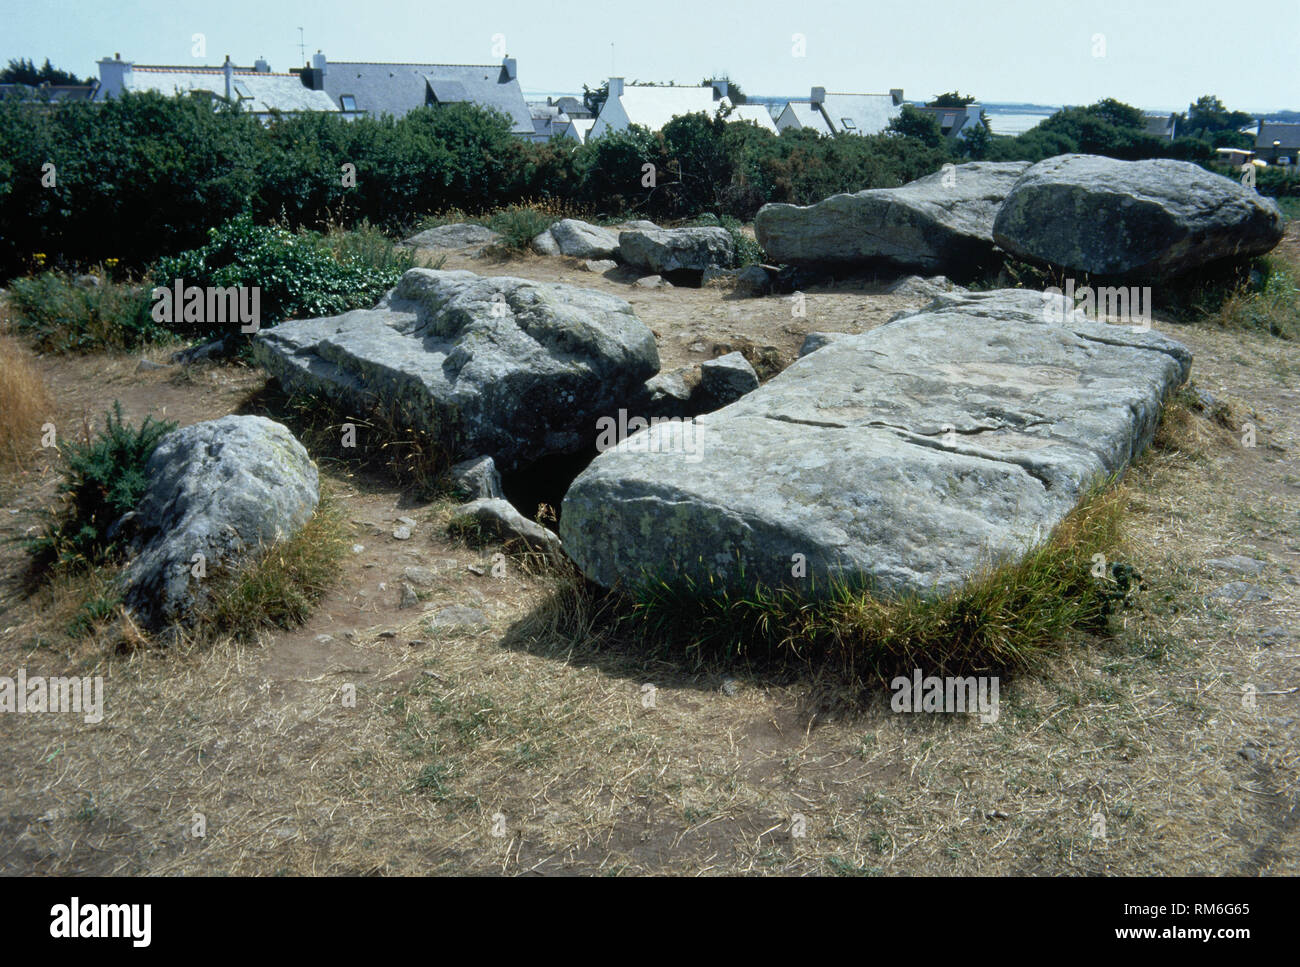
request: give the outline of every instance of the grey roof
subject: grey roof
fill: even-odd
[[[1256,140],[1256,149],[1266,148],[1271,149],[1273,140],[1278,140],[1282,149],[1294,150],[1300,147],[1300,123],[1286,123],[1262,121]]]
[[[1170,138],[1174,136],[1175,123],[1172,115],[1144,114],[1144,121],[1145,132],[1149,135],[1159,137]]]
[[[933,114],[938,122],[942,133],[949,138],[955,138],[968,131],[968,126],[978,122],[982,111],[982,104],[972,103],[961,107],[943,107],[918,104],[912,106],[918,110]]]
[[[891,120],[901,113],[901,106],[894,103],[891,95],[827,93],[822,103],[822,109],[835,132],[846,132],[867,135],[879,134],[885,130]]]
[[[287,113],[302,112],[332,112],[338,109],[324,91],[314,91],[304,86],[297,74],[280,74],[237,68],[232,73],[231,99],[238,102],[241,109],[260,114],[278,111]],[[156,91],[166,96],[199,92],[219,97],[225,97],[225,76],[222,68],[190,68],[171,66],[148,66],[134,65],[129,89],[135,91]],[[97,92],[96,101],[107,96]]]
[[[377,116],[386,114],[398,117],[427,104],[469,102],[487,108],[494,108],[509,117],[515,134],[533,135],[534,129],[529,109],[516,78],[506,79],[501,65],[390,64],[355,62],[329,62],[326,66],[323,84],[325,92],[337,103],[344,94],[355,97],[357,111]]]

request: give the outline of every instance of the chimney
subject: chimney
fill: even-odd
[[[269,63],[261,56],[254,62],[254,71],[261,73],[270,73],[271,69]]]
[[[508,56],[503,59],[502,66],[498,83],[508,83],[517,79],[517,60]]]
[[[826,91],[824,87],[813,87],[811,90],[811,94],[810,98],[812,105],[819,106],[825,101]]]
[[[729,81],[726,79],[715,79],[710,82],[713,90],[713,99],[716,101],[729,96]]]
[[[227,53],[222,69],[224,76],[225,96],[227,100],[231,100],[233,92],[232,86],[233,80],[234,67]]]
[[[325,55],[319,50],[312,56],[312,68],[319,71],[323,79],[327,66],[327,61]]]
[[[904,92],[902,88],[890,89],[890,95],[894,105],[901,105],[904,100]]]
[[[107,56],[98,62],[100,78],[100,87],[104,97],[111,97],[124,91],[133,90],[133,62],[121,60],[120,53],[116,53],[111,61]]]
[[[610,99],[622,97],[624,89],[624,77],[610,77],[608,83],[608,95]]]

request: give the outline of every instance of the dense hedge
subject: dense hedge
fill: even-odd
[[[1123,157],[1178,156],[1208,164],[1214,153],[1209,142],[1193,139],[1162,143],[1141,131],[1140,111],[1113,101],[1064,110],[1018,138],[982,137],[951,149],[900,123],[881,136],[823,138],[806,131],[774,133],[697,114],[675,119],[657,134],[635,128],[582,146],[564,138],[541,145],[513,138],[504,116],[463,105],[415,111],[405,117],[348,121],[323,113],[283,118],[264,126],[248,115],[203,99],[139,92],[99,105],[72,103],[41,111],[0,99],[0,279],[43,265],[70,269],[113,257],[137,272],[159,257],[205,244],[208,229],[244,212],[261,224],[276,220],[288,228],[354,224],[362,220],[391,231],[411,226],[424,214],[455,208],[476,213],[527,201],[549,201],[598,214],[674,219],[709,214],[748,219],[767,201],[811,203],[836,192],[896,186],[952,162],[976,157],[1038,159],[1070,150]],[[1295,177],[1271,172],[1260,177],[1260,190],[1272,194],[1300,194]]]

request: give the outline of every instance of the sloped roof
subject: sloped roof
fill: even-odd
[[[774,121],[768,109],[762,105],[737,105],[729,116],[728,121],[733,121],[755,122],[760,127],[775,133],[777,129]]]
[[[715,114],[722,102],[714,100],[712,87],[626,86],[619,100],[630,122],[654,131],[660,130],[675,117],[700,112],[710,116]]]
[[[1271,148],[1273,140],[1278,140],[1282,149],[1293,149],[1300,148],[1300,123],[1286,123],[1262,121],[1256,140],[1256,148]]]
[[[337,103],[343,95],[355,97],[357,110],[375,116],[386,114],[398,117],[427,104],[431,95],[440,103],[470,103],[500,111],[511,120],[513,133],[532,134],[534,130],[529,109],[516,78],[502,82],[502,65],[391,64],[356,62],[329,62],[326,66],[323,83],[325,92]]]
[[[894,103],[892,95],[826,93],[822,108],[834,131],[870,135],[878,134],[884,131],[892,119],[901,113],[901,106]]]
[[[823,134],[829,135],[833,132],[818,108],[808,101],[789,101],[786,107],[792,114],[802,128],[809,128]]]
[[[982,109],[982,105],[978,103],[972,103],[961,107],[945,107],[916,104],[912,106],[916,109],[934,115],[940,126],[941,131],[946,137],[956,138],[970,125],[978,122]]]
[[[257,113],[266,113],[274,110],[284,112],[330,112],[338,110],[325,91],[314,91],[304,86],[297,74],[283,74],[237,69],[233,72],[231,96],[232,100],[238,99],[241,109]],[[152,90],[167,96],[204,91],[224,99],[226,92],[224,71],[220,68],[189,69],[178,67],[153,67],[136,65],[132,69],[130,89],[136,91]]]
[[[595,123],[595,118],[570,118],[570,127],[572,132],[580,142],[585,143],[590,132]]]

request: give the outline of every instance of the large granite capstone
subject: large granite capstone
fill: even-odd
[[[1054,157],[1035,164],[1018,179],[998,212],[993,231],[998,245],[1021,258],[1105,277],[1149,281],[1178,275],[1219,259],[1248,257],[1270,251],[1283,236],[1282,216],[1275,203],[1243,185],[1188,162],[1165,159],[1131,161],[1077,154]]]
[[[1163,399],[1188,377],[1192,356],[1182,346],[1158,333],[1097,323],[1068,308],[1064,298],[1021,290],[954,294],[865,334],[837,336],[731,406],[696,419],[690,432],[673,423],[641,430],[597,456],[572,485],[563,501],[560,530],[567,552],[589,578],[605,586],[635,585],[648,578],[706,587],[791,586],[813,597],[827,593],[832,578],[883,593],[940,593],[959,587],[988,563],[1017,557],[1045,538],[1095,482],[1122,470],[1152,438]],[[803,561],[806,578],[793,573]]]
[[[500,469],[510,471],[550,454],[574,452],[590,444],[598,417],[613,411],[640,392],[643,383],[660,369],[655,338],[626,301],[611,295],[574,286],[506,277],[481,277],[471,272],[411,269],[374,310],[356,310],[339,316],[288,322],[261,332],[254,342],[255,357],[290,390],[338,396],[361,408],[376,402],[392,405],[403,420],[450,443],[455,459],[490,455]]]
[[[1030,166],[1028,162],[974,162],[950,167],[894,189],[872,189],[850,194],[837,194],[812,205],[769,204],[760,209],[753,222],[757,239],[771,261],[792,265],[822,267],[863,267],[882,263],[930,274],[964,274],[991,264],[994,256],[993,225],[999,207],[1019,176]]]

